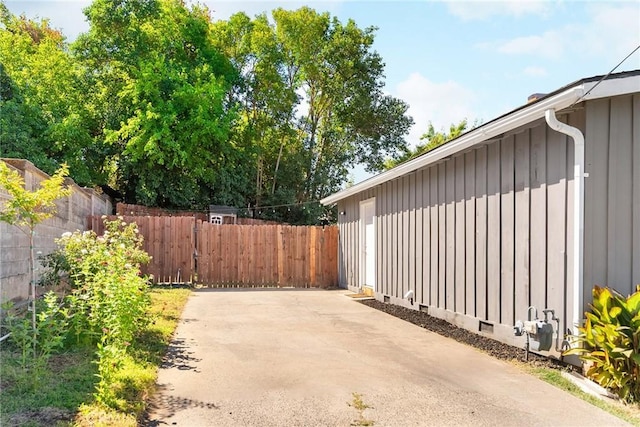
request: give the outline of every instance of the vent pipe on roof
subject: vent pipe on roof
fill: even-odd
[[[534,93],[528,97],[527,102],[528,104],[538,100],[542,98],[548,94],[544,93]]]
[[[569,136],[574,140],[574,205],[573,238],[574,257],[573,264],[573,317],[572,321],[573,325],[573,333],[578,336],[578,327],[582,324],[583,306],[583,280],[584,250],[583,246],[584,238],[584,178],[589,175],[584,173],[584,137],[581,131],[576,128],[560,122],[557,120],[554,109],[549,109],[545,111],[545,118],[547,123],[552,129]]]

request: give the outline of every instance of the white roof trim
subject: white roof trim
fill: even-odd
[[[596,82],[583,83],[508,114],[501,118],[475,129],[436,149],[355,185],[319,200],[324,205],[328,205],[409,173],[509,131],[544,117],[545,111],[550,108],[558,111],[568,107],[580,100],[583,95],[589,93],[582,99],[587,100],[632,93],[640,91],[640,76],[630,76],[632,77],[605,80],[596,87]]]

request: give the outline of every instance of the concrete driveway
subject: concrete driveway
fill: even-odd
[[[531,376],[506,363],[492,358],[476,350],[360,304],[345,296],[346,291],[288,290],[257,290],[213,291],[194,291],[187,304],[166,363],[159,373],[159,391],[152,403],[150,414],[151,425],[204,426],[339,426],[362,425],[389,426],[469,425],[480,426],[525,426],[542,425],[603,426],[626,425],[622,421]],[[362,402],[371,408],[358,411],[354,406],[354,393],[361,395]]]

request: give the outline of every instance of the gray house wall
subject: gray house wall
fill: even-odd
[[[514,338],[512,326],[516,320],[526,320],[528,306],[533,305],[539,310],[552,307],[559,317],[561,332],[571,327],[573,290],[573,140],[552,130],[541,119],[471,149],[338,202],[340,234],[340,284],[355,290],[361,286],[359,247],[359,201],[376,197],[376,239],[377,275],[376,298],[416,309],[426,310],[432,315],[514,345],[520,345],[522,338]],[[584,308],[589,302],[593,283],[607,284],[627,294],[635,283],[640,283],[640,189],[640,177],[639,99],[637,95],[582,103],[569,112],[557,114],[560,120],[578,128],[586,135],[586,195]],[[402,298],[409,289],[415,292],[414,304]]]
[[[586,179],[585,240],[585,265],[584,270],[585,298],[590,302],[592,285],[607,285],[626,295],[632,293],[640,282],[640,94],[589,101],[586,110],[587,124],[585,137],[586,151],[586,170],[591,175]]]

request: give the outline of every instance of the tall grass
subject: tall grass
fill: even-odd
[[[2,343],[0,349],[0,426],[23,425],[34,426],[67,425],[90,426],[136,426],[146,407],[146,400],[153,394],[158,369],[190,293],[189,289],[152,289],[151,294],[151,303],[148,315],[152,320],[146,328],[138,333],[130,351],[115,374],[113,390],[118,403],[109,408],[95,401],[93,394],[98,380],[94,352],[85,348],[74,349],[51,357],[45,369],[40,370],[36,389],[31,377],[31,373],[20,366],[20,355],[9,345]]]

